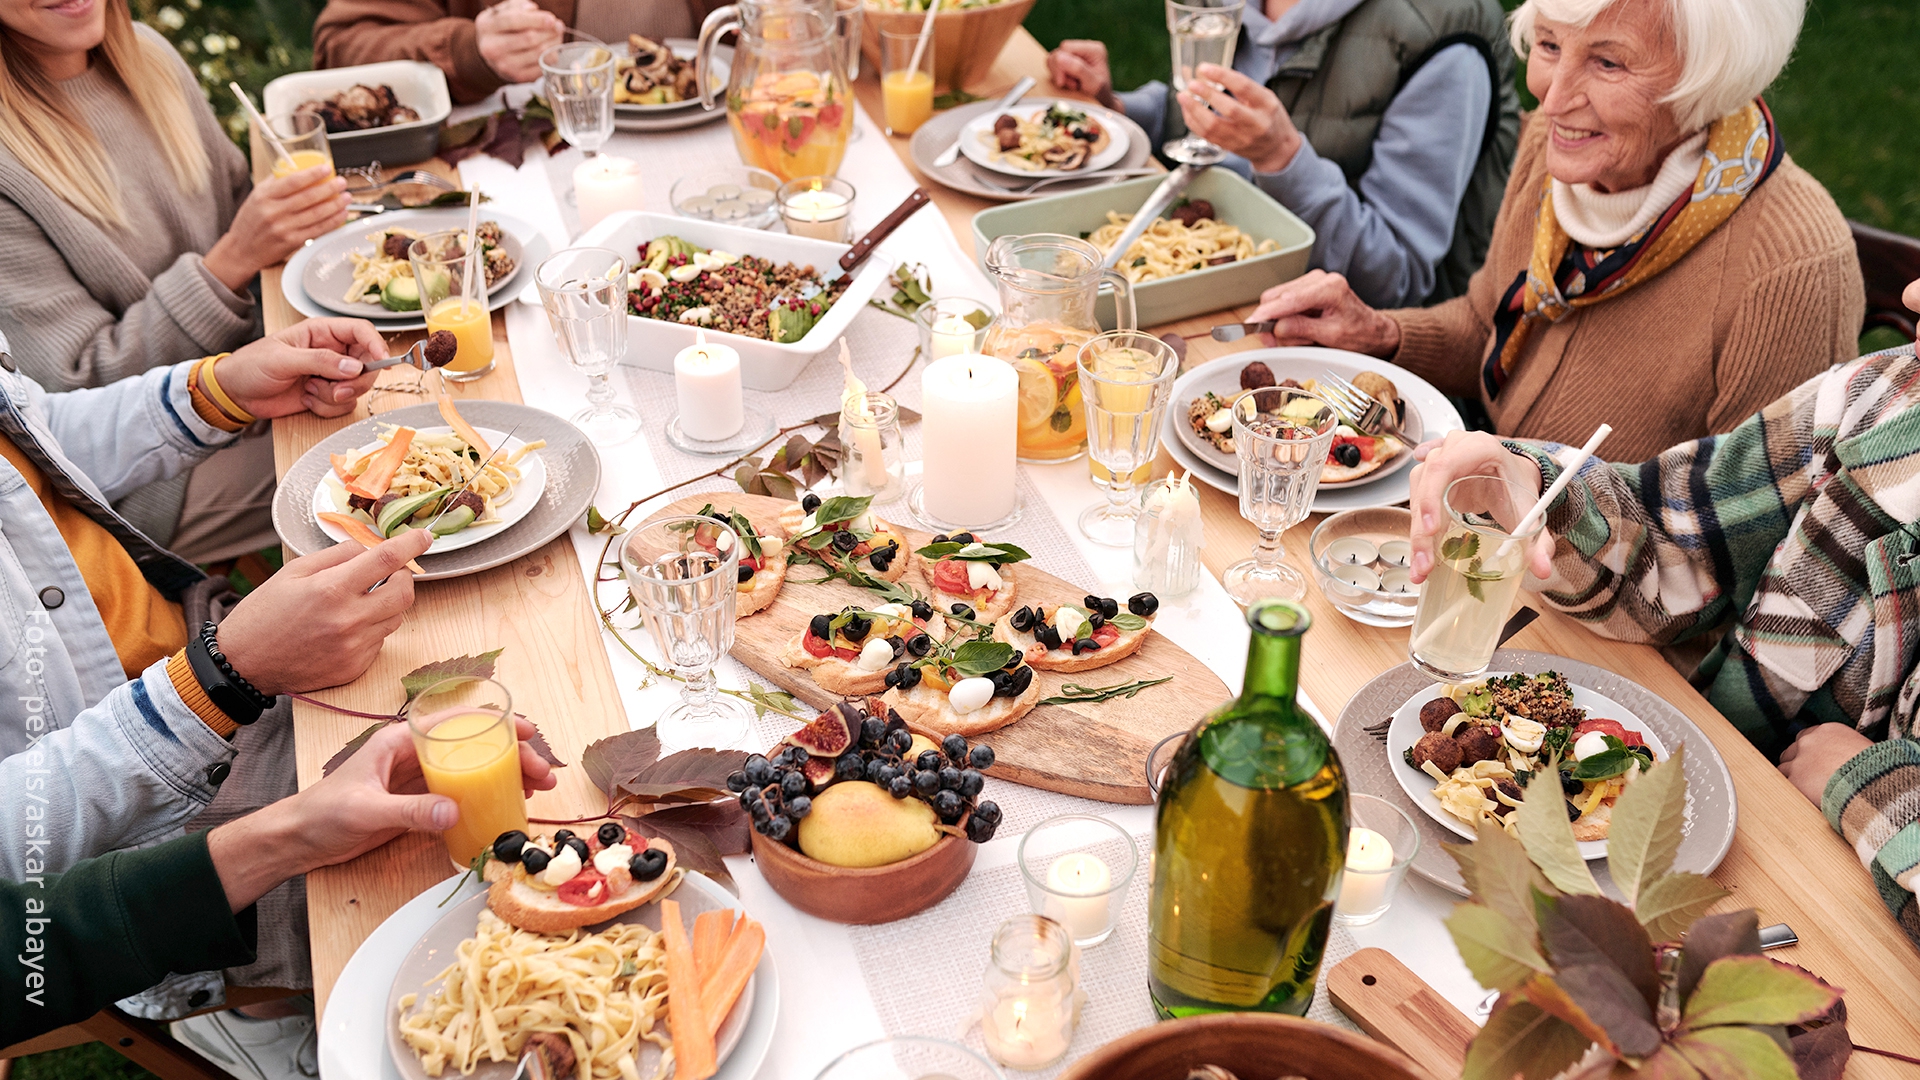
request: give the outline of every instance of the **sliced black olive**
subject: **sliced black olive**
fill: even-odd
[[[894,688],[898,686],[901,673],[905,668],[905,664],[898,667],[889,669],[884,676],[884,685],[890,688]]]
[[[1099,644],[1090,638],[1084,638],[1082,639],[1076,639],[1073,645],[1073,650],[1074,655],[1079,655],[1082,653],[1096,651],[1100,648]]]
[[[849,620],[841,632],[851,641],[862,641],[870,631],[872,622],[870,618],[856,615]]]
[[[949,538],[946,534],[936,534],[931,541],[936,544],[948,542]]]
[[[591,853],[586,841],[575,835],[566,842],[566,846],[573,849],[583,865],[587,865],[591,860]]]
[[[886,639],[891,648],[892,655],[891,659],[899,659],[905,652],[905,643],[904,639],[896,635],[890,636]]]
[[[1334,448],[1332,455],[1334,459],[1339,465],[1350,468],[1359,465],[1361,460],[1361,453],[1357,445],[1350,443],[1342,443]]]
[[[911,603],[910,608],[913,617],[922,621],[930,619],[935,614],[931,605],[927,600],[916,600]]]
[[[1149,592],[1143,592],[1130,597],[1127,605],[1130,612],[1143,618],[1152,616],[1157,610],[1159,603],[1156,596]]]
[[[666,870],[667,858],[664,851],[651,847],[634,855],[629,864],[630,873],[636,881],[650,881],[659,877]]]
[[[1010,697],[1015,696],[1014,679],[1011,673],[1003,670],[995,672],[991,677],[994,687],[993,696],[1000,697]]]
[[[626,837],[626,829],[616,822],[605,822],[597,829],[596,836],[603,848],[612,846],[624,842]]]
[[[1568,818],[1570,822],[1577,820],[1581,817],[1583,812],[1580,807],[1576,804],[1569,802],[1567,804]]]
[[[1024,693],[1031,685],[1034,678],[1034,669],[1024,665],[1012,671],[1013,683],[1013,696],[1018,696]],[[990,757],[987,764],[991,764]]]
[[[494,843],[493,852],[495,858],[508,863],[519,862],[527,841],[527,835],[518,829],[501,833]]]
[[[1101,611],[1104,617],[1109,620],[1113,618],[1118,614],[1119,608],[1118,601],[1112,597],[1102,598],[1101,607]]]
[[[950,608],[951,613],[962,618],[972,620],[975,616],[975,612],[972,607],[964,603],[953,603]]]
[[[528,874],[539,874],[546,869],[551,859],[549,853],[542,849],[531,845],[526,845],[521,853],[519,860]]]
[[[732,528],[732,521],[729,515],[719,512],[715,512],[708,515],[710,519]]]
[[[833,547],[843,553],[850,553],[858,546],[859,540],[852,532],[845,530],[833,532],[832,541]]]
[[[822,641],[827,641],[831,633],[832,616],[821,614],[813,617],[810,622],[809,627],[811,634]]]
[[[811,513],[819,508],[822,502],[821,498],[817,495],[811,493],[804,496],[800,502],[804,512]]]
[[[1030,607],[1022,606],[1013,612],[1010,619],[1010,624],[1014,630],[1024,632],[1031,630],[1035,622],[1036,616]]]
[[[975,540],[974,535],[969,532],[960,532],[951,535],[949,539],[953,542],[963,544],[972,544]]]
[[[1050,623],[1042,623],[1036,628],[1035,635],[1037,640],[1049,649],[1059,648],[1063,642],[1056,627]]]
[[[1090,594],[1083,597],[1083,607],[1090,613],[1102,610],[1102,598]]]
[[[1106,624],[1106,616],[1100,612],[1094,612],[1088,616],[1087,623],[1092,630],[1097,630]]]
[[[923,633],[917,633],[906,640],[905,646],[908,652],[917,657],[926,656],[932,647],[931,637]]]
[[[921,682],[921,673],[920,668],[904,665],[901,669],[901,676],[898,687],[903,690],[911,690]]]
[[[755,572],[754,568],[745,564],[741,564],[738,568],[737,578],[738,582],[745,583],[751,581],[754,576]]]
[[[889,569],[892,561],[891,549],[882,549],[872,553],[869,558],[869,562],[874,569],[884,573]]]
[[[554,846],[556,853],[561,846],[576,835],[572,830],[564,828],[556,831],[553,837]]]

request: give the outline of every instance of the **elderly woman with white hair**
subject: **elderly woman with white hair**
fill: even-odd
[[[1340,276],[1317,271],[1267,291],[1253,317],[1277,321],[1268,344],[1318,344],[1364,352],[1413,370],[1452,395],[1480,398],[1499,434],[1580,443],[1603,421],[1614,425],[1608,456],[1637,461],[1679,442],[1725,431],[1804,380],[1854,355],[1865,304],[1861,274],[1847,225],[1825,188],[1786,157],[1779,132],[1759,95],[1786,64],[1802,21],[1805,0],[1529,0],[1512,15],[1512,42],[1526,60],[1528,88],[1541,102],[1527,121],[1487,258],[1464,295],[1431,308],[1378,311],[1361,302]]]

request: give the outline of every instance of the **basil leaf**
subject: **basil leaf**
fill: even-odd
[[[738,538],[750,554],[756,558],[762,558],[762,551],[758,534],[748,519],[736,511],[732,511],[729,515]]]
[[[1122,612],[1106,621],[1117,629],[1127,633],[1137,631],[1147,628],[1147,619],[1129,612]]]
[[[1574,779],[1582,781],[1595,781],[1611,779],[1623,774],[1637,761],[1637,757],[1627,750],[1618,747],[1593,755],[1575,764],[1571,774]]]
[[[997,641],[970,641],[959,646],[954,652],[951,665],[964,677],[973,677],[989,675],[1003,668],[1014,659],[1015,651],[1011,645]]]
[[[988,544],[977,542],[966,544],[950,541],[944,541],[927,545],[915,551],[922,557],[931,560],[949,558],[961,561],[983,561],[998,565],[1027,560],[1031,556],[1024,550],[1014,545],[1002,543]]]
[[[853,497],[845,496],[837,496],[824,501],[814,513],[816,528],[852,520],[868,510],[872,501],[872,496]]]

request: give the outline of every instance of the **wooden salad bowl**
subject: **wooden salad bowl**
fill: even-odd
[[[832,922],[865,926],[897,920],[930,908],[955,891],[970,872],[978,846],[963,837],[948,835],[918,855],[887,865],[864,868],[840,867],[814,860],[798,850],[754,832],[750,833],[755,863],[775,892],[801,911]]]
[[[1074,1063],[1059,1080],[1185,1080],[1192,1068],[1216,1065],[1245,1080],[1297,1075],[1315,1080],[1432,1080],[1431,1075],[1402,1053],[1362,1035],[1293,1016],[1257,1013],[1230,1013],[1193,1017],[1151,1025],[1109,1043]]]
[[[948,90],[964,89],[987,75],[1001,51],[1034,6],[1036,0],[1004,0],[987,6],[936,13],[933,42],[936,87]],[[885,12],[868,5],[863,14],[863,58],[877,72],[881,64],[881,30],[918,34],[926,15],[922,12]]]

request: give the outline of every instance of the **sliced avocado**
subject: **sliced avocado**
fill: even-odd
[[[375,521],[376,528],[383,536],[392,537],[414,516],[428,507],[437,505],[451,489],[443,487],[419,495],[398,498],[382,507]]]
[[[771,339],[777,343],[792,343],[800,341],[811,329],[817,320],[803,308],[775,307],[769,310],[769,328]]]
[[[418,311],[420,307],[420,294],[417,281],[409,276],[395,276],[387,282],[380,292],[380,301],[383,307],[391,311]]]

